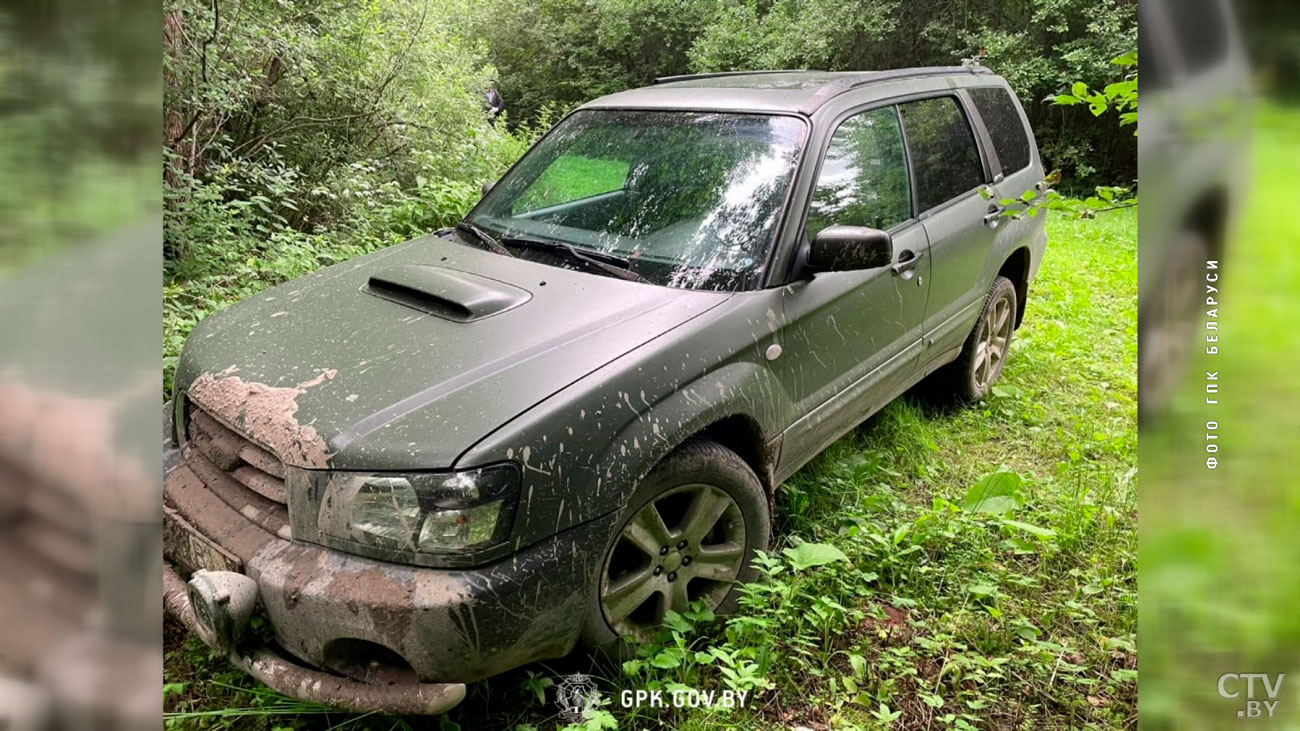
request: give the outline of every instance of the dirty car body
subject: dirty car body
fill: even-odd
[[[488,193],[459,230],[443,231],[319,271],[215,314],[195,328],[179,361],[170,413],[166,506],[169,610],[245,668],[280,691],[353,709],[437,713],[460,701],[465,683],[574,649],[609,542],[638,484],[666,456],[691,439],[708,438],[739,454],[768,493],[822,449],[910,387],[958,357],[996,277],[1011,279],[1019,295],[1015,326],[1046,244],[1042,218],[1005,218],[995,201],[1017,196],[1043,178],[1041,163],[1019,106],[1003,80],[980,67],[856,73],[782,72],[676,78],[592,101],[561,122]],[[213,625],[246,590],[274,635],[271,641]],[[204,570],[247,576],[243,589],[201,589],[179,577]],[[823,230],[848,224],[837,259],[818,255],[812,242]],[[886,246],[885,261],[869,265],[853,244]]]

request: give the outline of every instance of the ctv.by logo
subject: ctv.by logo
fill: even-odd
[[[1217,686],[1219,695],[1224,699],[1235,700],[1240,698],[1244,685],[1245,697],[1245,707],[1237,710],[1236,717],[1248,719],[1272,718],[1279,703],[1278,698],[1285,676],[1281,672],[1274,677],[1264,673],[1225,673],[1219,677]],[[1256,681],[1260,681],[1263,693],[1267,700],[1257,700],[1257,690]]]

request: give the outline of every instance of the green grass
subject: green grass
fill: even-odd
[[[777,545],[766,563],[770,579],[747,589],[743,609],[733,618],[679,617],[631,664],[615,669],[576,658],[526,668],[471,686],[469,699],[439,723],[446,729],[550,729],[558,726],[552,684],[567,672],[595,674],[608,705],[587,726],[615,723],[618,728],[1064,728],[1133,726],[1136,715],[1136,212],[1126,210],[1091,221],[1051,220],[1049,247],[1001,383],[987,401],[969,409],[946,408],[909,394],[834,445],[781,489],[777,506]],[[172,727],[329,728],[349,719],[339,714],[187,716],[223,708],[263,709],[282,700],[262,693],[199,645],[170,633],[166,682],[178,683],[165,701]],[[748,688],[758,694],[745,709],[626,710],[617,706],[620,689],[679,686],[707,689]],[[371,717],[352,722],[358,727],[402,727],[404,720]],[[802,542],[837,547],[815,566]]]

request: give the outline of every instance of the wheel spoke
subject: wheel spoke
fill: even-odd
[[[733,542],[719,545],[702,547],[695,554],[688,572],[695,577],[720,581],[731,581],[738,575],[744,552],[744,546]]]
[[[973,365],[973,371],[977,379],[982,383],[981,375],[984,371],[984,366],[988,358],[988,348],[987,343],[980,343],[976,349],[975,361]]]
[[[623,532],[623,537],[651,557],[657,557],[661,547],[667,545],[671,542],[671,537],[657,509],[652,502],[641,509],[626,526]]]
[[[615,583],[609,586],[604,597],[604,605],[607,617],[613,623],[620,622],[643,604],[651,595],[660,590],[649,568],[645,568],[637,573],[621,578]]]
[[[1005,300],[999,300],[998,315],[994,332],[1001,333],[1008,321],[1010,312],[1010,308],[1009,303]]]
[[[696,562],[735,565],[739,563],[743,555],[744,547],[732,541],[724,544],[701,546],[692,559]]]
[[[730,497],[713,487],[701,487],[695,494],[683,520],[682,533],[685,538],[693,543],[697,543],[710,533],[731,503]]]
[[[686,577],[680,577],[670,585],[671,609],[680,613],[690,609],[690,602],[688,590],[688,581]]]

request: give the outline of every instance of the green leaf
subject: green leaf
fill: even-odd
[[[1011,472],[996,472],[985,477],[968,491],[961,506],[967,511],[997,515],[1002,515],[1023,505],[1019,497],[1024,480],[1019,474]]]
[[[685,633],[690,632],[693,628],[693,624],[677,612],[672,610],[667,610],[664,615],[663,624],[673,630],[678,632]]]
[[[786,548],[783,552],[787,557],[795,570],[802,570],[813,567],[825,565],[838,561],[848,561],[848,557],[839,549],[832,545],[819,543],[802,543],[792,548]]]
[[[1117,65],[1127,67],[1138,66],[1138,54],[1136,51],[1132,51],[1111,60],[1111,63]]]
[[[848,657],[851,668],[855,677],[860,678],[865,677],[867,670],[867,661],[863,655],[857,654],[850,654]]]
[[[698,623],[712,623],[716,618],[714,612],[706,608],[700,608],[699,610],[691,609],[683,612],[683,616],[692,621]]]
[[[1086,97],[1089,93],[1088,86],[1082,82],[1075,82],[1072,86],[1072,94],[1076,97]]]
[[[1056,531],[1050,528],[1042,527],[1018,521],[1007,519],[1002,520],[1008,526],[1019,529],[1041,538],[1048,539],[1056,537]]]
[[[674,669],[680,665],[685,656],[685,651],[678,648],[666,648],[659,653],[651,660],[651,664],[655,667],[662,669]]]

